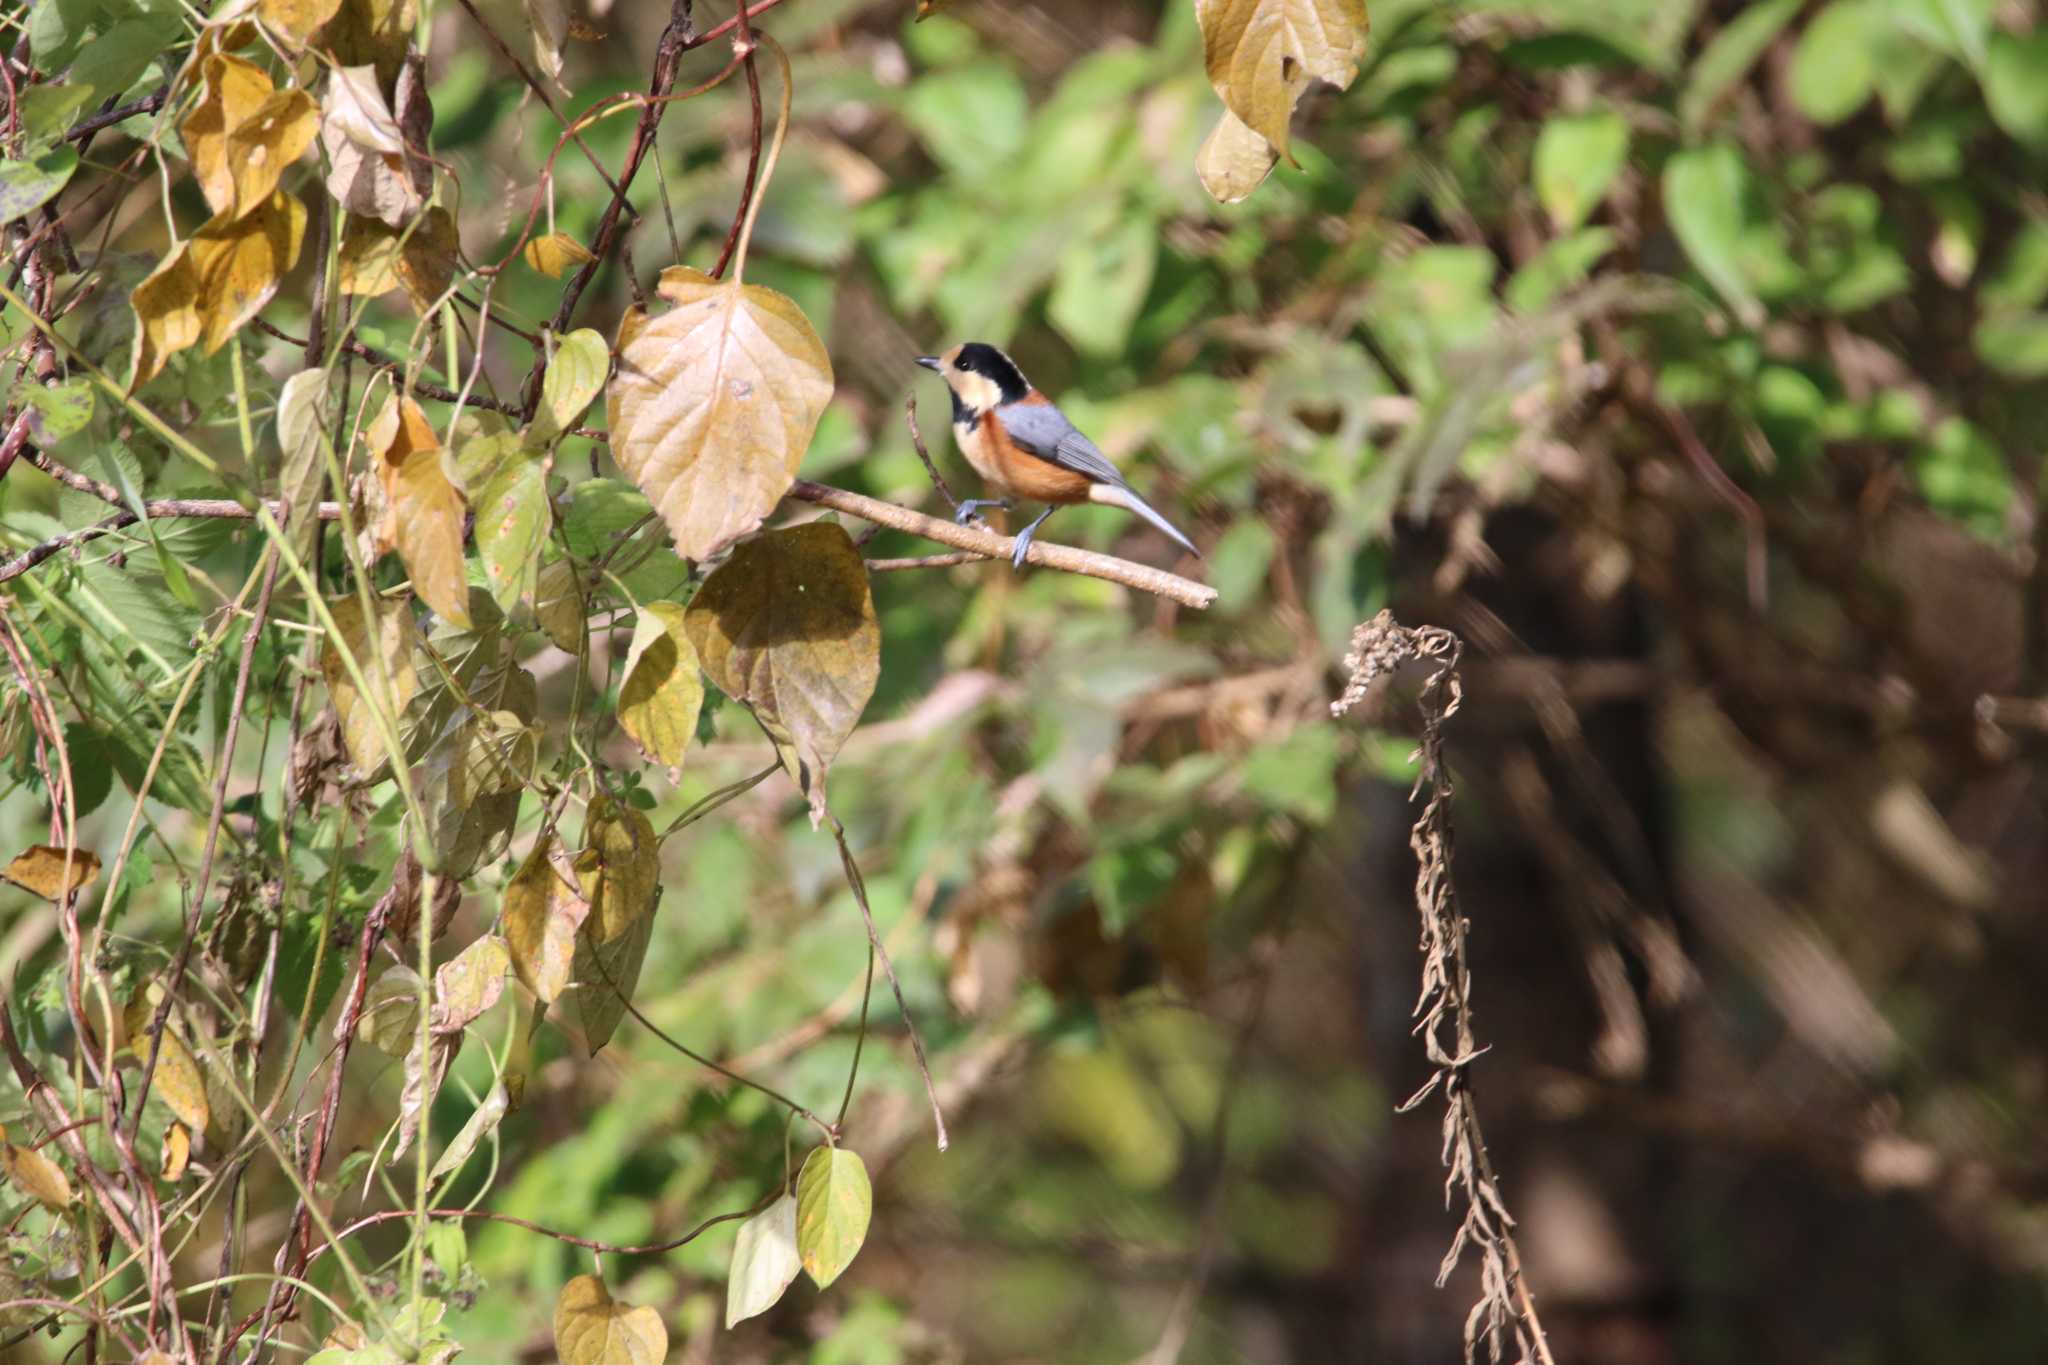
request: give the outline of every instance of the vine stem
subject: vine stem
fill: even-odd
[[[772,36],[764,32],[756,36],[776,57],[781,70],[782,88],[778,122],[756,187],[743,222],[733,264],[733,279],[735,283],[743,283],[746,259],[759,210],[773,177],[790,120],[793,87],[792,68],[786,51]]]

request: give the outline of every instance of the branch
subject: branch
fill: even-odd
[[[975,527],[960,525],[849,491],[798,479],[787,496],[969,552],[984,559],[1009,559],[1016,538]],[[1098,578],[1166,598],[1195,609],[1206,609],[1216,600],[1218,590],[1174,574],[1104,554],[1033,539],[1026,557],[1028,563]],[[910,567],[892,563],[889,567]]]

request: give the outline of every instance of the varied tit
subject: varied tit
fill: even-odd
[[[1196,547],[1133,490],[1107,458],[1045,395],[1034,388],[1009,356],[987,343],[969,342],[938,356],[917,357],[915,363],[940,373],[950,389],[955,440],[971,467],[1000,493],[1049,506],[1015,538],[1012,569],[1021,568],[1035,531],[1059,505],[1090,502],[1120,506],[1139,515],[1198,558]],[[957,520],[965,522],[982,506],[1009,507],[1007,499],[965,501],[959,505]]]

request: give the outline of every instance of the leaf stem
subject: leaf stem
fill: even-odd
[[[763,33],[757,37],[776,57],[781,70],[782,80],[781,102],[777,126],[752,199],[743,222],[733,264],[733,279],[735,283],[743,283],[746,260],[759,209],[773,177],[790,120],[793,85],[791,64],[785,49],[770,35]]]

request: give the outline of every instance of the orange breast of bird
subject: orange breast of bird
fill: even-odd
[[[983,414],[970,432],[961,431],[963,452],[979,474],[1003,494],[1030,501],[1054,504],[1068,504],[1088,501],[1090,482],[1085,476],[1020,449],[1004,430],[993,412]]]

